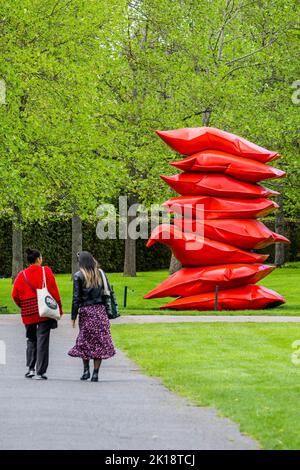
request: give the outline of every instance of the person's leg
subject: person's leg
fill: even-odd
[[[90,377],[90,371],[89,364],[89,360],[87,360],[83,359],[83,365],[84,369],[83,374],[81,378],[81,380],[88,380]]]
[[[99,369],[101,365],[102,359],[94,359],[94,369],[95,371],[99,371]]]
[[[27,346],[26,351],[26,365],[29,369],[29,370],[26,375],[26,377],[31,378],[34,374],[35,367],[37,356],[37,335],[36,333],[37,329],[37,325],[35,324],[30,324],[32,325],[27,325],[25,326],[26,330]]]
[[[50,334],[52,322],[51,321],[46,321],[42,322],[37,325],[37,375],[42,376],[46,373],[48,365],[49,359],[49,344]]]
[[[94,369],[91,381],[96,382],[98,381],[98,377],[99,369],[101,365],[102,359],[94,359]]]

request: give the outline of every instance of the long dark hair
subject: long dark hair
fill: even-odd
[[[29,264],[31,264],[35,263],[36,259],[41,257],[41,254],[39,250],[35,249],[27,248],[26,250],[27,260]]]
[[[79,268],[83,275],[85,279],[86,287],[98,287],[101,283],[101,278],[99,270],[99,265],[96,259],[87,251],[82,251],[77,254],[79,264]]]

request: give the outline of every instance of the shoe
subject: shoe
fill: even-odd
[[[84,381],[89,379],[90,377],[90,371],[89,369],[85,369],[83,374],[81,378],[79,379],[83,381]]]
[[[48,379],[46,375],[42,374],[43,375],[37,375],[33,378],[36,380],[46,380]]]
[[[35,370],[33,369],[29,369],[27,373],[25,375],[26,378],[33,378],[35,375]]]
[[[91,380],[91,382],[98,382],[98,371],[96,370],[94,370],[93,373]]]

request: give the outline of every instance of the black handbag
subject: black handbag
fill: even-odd
[[[117,299],[114,291],[112,287],[109,289],[106,277],[104,272],[100,269],[99,269],[103,284],[103,294],[104,302],[107,312],[108,318],[110,319],[114,319],[120,316],[120,313],[118,307]]]

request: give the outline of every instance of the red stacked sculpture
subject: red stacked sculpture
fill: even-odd
[[[265,164],[280,157],[277,153],[269,151],[233,134],[212,128],[203,127],[156,132],[172,149],[188,157],[170,164],[184,172],[174,176],[161,176],[180,196],[168,200],[162,205],[170,212],[175,214],[174,225],[162,224],[154,229],[146,246],[150,246],[158,241],[169,246],[183,267],[146,295],[146,299],[162,297],[180,297],[161,307],[184,310],[194,309],[201,310],[213,310],[216,305],[216,288],[218,288],[217,310],[258,309],[277,306],[285,302],[285,298],[271,290],[255,284],[276,268],[263,263],[268,256],[255,253],[251,250],[263,248],[275,242],[288,243],[288,239],[271,231],[257,219],[277,208],[277,204],[269,198],[278,193],[258,184],[261,180],[284,177],[285,172]],[[186,216],[185,208],[189,208]],[[202,225],[198,223],[201,218]]]

